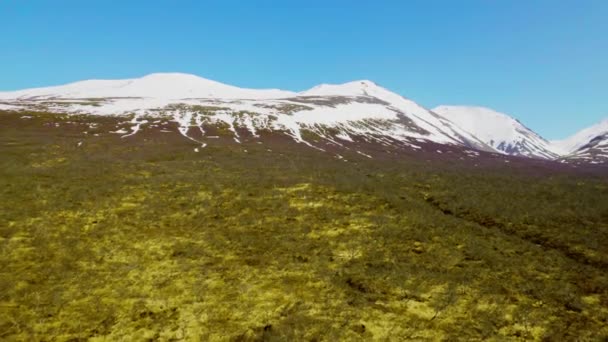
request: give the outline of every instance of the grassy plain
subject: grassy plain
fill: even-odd
[[[144,132],[126,139],[110,132],[119,124],[115,118],[29,114],[0,113],[0,340],[106,341],[133,340],[335,341],[340,340],[608,340],[608,176],[551,170],[530,172],[522,166],[472,167],[468,161],[399,157],[370,159],[353,153],[344,155],[348,162],[299,144],[277,140],[237,144],[221,137],[195,153],[196,144],[174,133]]]

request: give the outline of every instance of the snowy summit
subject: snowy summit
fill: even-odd
[[[38,88],[12,92],[0,93],[0,99],[39,98],[124,98],[128,97],[147,98],[170,99],[203,98],[228,99],[266,99],[292,97],[296,93],[274,89],[264,89],[260,90],[254,89],[239,88],[193,75],[180,73],[155,73],[139,78],[120,80],[90,80],[72,83],[61,86]]]

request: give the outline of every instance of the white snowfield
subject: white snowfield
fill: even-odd
[[[204,136],[204,125],[217,123],[226,124],[237,142],[241,142],[237,128],[244,128],[257,138],[260,128],[284,132],[298,142],[318,148],[303,138],[303,130],[312,132],[336,146],[361,139],[387,145],[398,143],[417,149],[419,144],[429,141],[434,143],[456,145],[471,149],[538,158],[555,159],[562,155],[571,154],[594,139],[599,133],[608,131],[608,120],[561,142],[550,143],[509,116],[486,108],[458,106],[440,106],[431,111],[368,80],[362,80],[335,85],[323,84],[301,92],[296,92],[273,89],[246,89],[228,85],[189,74],[175,73],[156,73],[139,78],[120,80],[88,80],[60,86],[29,89],[9,92],[0,92],[0,109],[13,110],[45,110],[49,112],[127,116],[132,129],[123,137],[135,135],[154,117],[169,117],[178,124],[180,133],[189,139],[205,144],[189,135],[191,129],[198,130]]]

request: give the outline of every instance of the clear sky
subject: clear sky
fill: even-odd
[[[608,0],[401,0],[394,1],[334,0],[276,1],[259,0],[173,1],[103,0],[0,0],[0,91],[59,84],[90,78],[122,78],[137,77],[154,72],[185,72],[243,87],[271,87],[298,91],[323,83],[339,83],[359,79],[370,79],[427,107],[443,104],[482,105],[510,114],[549,139],[563,138],[608,116]]]

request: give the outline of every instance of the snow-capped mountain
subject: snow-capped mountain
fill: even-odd
[[[140,78],[120,80],[89,80],[72,83],[66,85],[0,93],[0,99],[50,99],[99,98],[125,98],[129,97],[163,99],[205,98],[224,99],[261,99],[282,98],[296,96],[294,92],[285,91],[274,89],[266,89],[262,90],[239,88],[199,77],[194,75],[178,73],[155,73]]]
[[[510,155],[522,156],[535,158],[554,159],[559,156],[556,152],[550,142],[549,142],[514,118],[506,114],[501,113],[488,108],[468,106],[444,106],[435,107],[432,111],[450,120],[463,129],[471,133],[481,140],[495,149],[499,152]]]
[[[608,118],[592,126],[582,130],[566,139],[552,142],[554,149],[558,150],[564,155],[563,160],[578,161],[587,161],[593,163],[603,163],[608,162]]]
[[[67,85],[0,93],[0,109],[45,111],[51,112],[125,116],[131,124],[131,129],[124,136],[134,135],[155,117],[168,117],[178,124],[179,132],[187,138],[204,144],[206,126],[223,125],[234,133],[234,140],[239,141],[239,131],[246,130],[252,136],[257,137],[261,131],[270,131],[287,135],[299,142],[318,148],[314,142],[320,140],[338,146],[357,140],[373,141],[384,146],[397,145],[419,149],[421,144],[428,142],[485,150],[493,150],[474,136],[451,122],[403,97],[366,80],[336,85],[321,85],[299,93],[274,89],[270,90],[243,89],[187,74],[171,73],[167,74],[152,74],[141,78],[124,80],[94,80],[72,83]]]
[[[110,132],[127,138],[159,125],[160,121],[173,123],[163,128],[162,132],[174,131],[204,147],[209,138],[219,138],[212,133],[219,129],[231,133],[231,140],[237,143],[250,138],[262,140],[268,133],[281,135],[318,150],[337,148],[356,150],[356,145],[361,143],[374,145],[381,149],[395,148],[443,153],[437,144],[467,151],[474,150],[544,159],[558,159],[565,162],[608,160],[608,120],[580,132],[568,139],[550,143],[512,117],[483,107],[442,106],[429,110],[366,79],[342,84],[322,84],[301,92],[295,92],[276,89],[247,89],[224,84],[189,74],[175,73],[157,73],[138,78],[119,80],[88,80],[57,86],[6,92],[0,92],[0,110],[117,116],[123,122]]]

